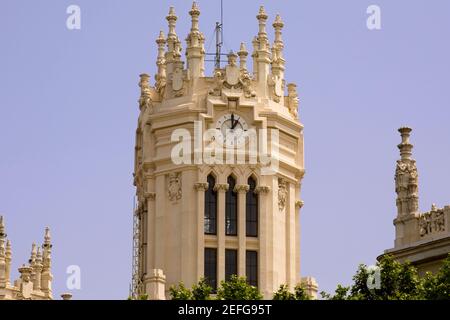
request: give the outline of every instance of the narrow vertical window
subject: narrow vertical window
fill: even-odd
[[[225,210],[225,231],[226,235],[237,235],[237,194],[234,190],[236,184],[236,180],[230,175],[227,180],[229,187],[226,193]]]
[[[258,285],[258,269],[257,252],[255,251],[246,251],[246,272],[247,282],[251,285],[257,287]]]
[[[226,249],[225,254],[225,279],[226,281],[230,280],[231,276],[233,275],[237,275],[237,250],[230,249]]]
[[[251,176],[248,180],[249,190],[246,195],[246,236],[253,237],[258,237],[258,194],[255,192],[256,188],[256,182]]]
[[[205,192],[204,217],[204,234],[216,234],[217,218],[217,193],[218,192],[214,191],[215,179],[211,174],[207,178],[208,188]]]
[[[213,248],[205,248],[204,257],[204,276],[206,281],[208,285],[212,287],[214,291],[216,290],[217,286],[217,249]]]

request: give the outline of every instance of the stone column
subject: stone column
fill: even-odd
[[[223,184],[216,184],[213,189],[218,192],[218,201],[217,224],[217,268],[218,266],[217,275],[217,284],[219,285],[221,280],[225,280],[225,193],[228,189],[229,185],[227,183]]]
[[[234,191],[238,193],[238,239],[239,243],[238,260],[238,276],[246,276],[246,267],[245,263],[246,255],[246,194],[249,190],[249,185],[245,184],[236,185]]]
[[[267,223],[270,219],[269,216],[271,211],[269,207],[270,201],[269,194],[272,189],[268,186],[258,186],[255,191],[258,195],[258,207],[259,211],[258,222],[259,254],[258,253],[259,272],[259,282],[260,290],[264,296],[265,299],[270,299],[273,292],[267,289],[270,284],[273,277],[272,273],[268,270],[271,270],[270,264],[270,257],[269,253],[270,249],[270,244],[269,227]]]
[[[198,210],[197,215],[197,280],[204,276],[204,210],[205,192],[208,188],[208,183],[197,182],[194,186],[197,191],[197,206]]]
[[[287,204],[285,221],[286,235],[286,282],[288,286],[291,290],[295,287],[296,283],[296,251],[300,251],[296,245],[296,238],[295,217],[296,213],[295,198],[296,187],[293,183],[289,183],[287,188],[288,192],[288,199]]]
[[[300,241],[301,237],[300,210],[303,207],[304,203],[302,200],[297,200],[295,203],[296,210],[295,215],[295,226],[296,230],[295,239],[296,252],[295,253],[296,275],[296,283],[300,282],[300,277],[301,273],[300,266]]]
[[[154,250],[154,245],[155,231],[154,229],[156,213],[155,210],[155,204],[156,194],[153,192],[147,192],[145,196],[147,203],[147,225],[146,229],[147,235],[146,239],[147,243],[146,251],[147,250],[146,258],[147,260],[145,273],[149,274],[150,270],[154,268],[155,263]]]

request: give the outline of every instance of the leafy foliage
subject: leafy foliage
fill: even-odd
[[[232,275],[229,281],[222,281],[219,288],[217,292],[217,299],[222,300],[261,300],[262,296],[259,292],[257,288],[248,284],[245,277],[239,277],[235,275]]]
[[[289,291],[289,289],[287,285],[281,285],[278,290],[278,291],[274,293],[273,300],[310,300],[311,298],[306,292],[305,288],[302,284],[298,284],[294,289],[293,293]]]
[[[435,274],[427,273],[425,277],[420,278],[415,267],[408,262],[402,263],[395,260],[390,256],[386,255],[376,265],[379,271],[379,286],[371,285],[375,271],[369,268],[365,265],[360,265],[356,273],[353,278],[353,284],[348,287],[338,286],[333,295],[321,291],[321,294],[324,299],[333,300],[410,300],[433,299],[450,299],[450,255],[447,257],[438,273]]]

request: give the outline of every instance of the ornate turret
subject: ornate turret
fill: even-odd
[[[136,297],[143,293],[148,294],[150,299],[161,299],[168,295],[170,286],[181,281],[190,286],[203,277],[213,281],[209,272],[216,272],[214,284],[226,279],[226,259],[234,259],[238,275],[254,277],[248,282],[258,286],[265,298],[270,298],[282,282],[293,288],[300,280],[300,257],[299,238],[296,233],[300,225],[299,212],[303,203],[300,198],[301,182],[304,172],[303,127],[297,115],[299,100],[296,84],[285,84],[284,42],[282,38],[283,22],[278,14],[272,21],[275,35],[271,40],[266,29],[269,16],[262,6],[257,13],[258,29],[252,42],[241,42],[239,47],[222,54],[221,23],[216,24],[216,53],[207,53],[215,56],[212,73],[206,75],[204,69],[205,58],[204,45],[205,39],[199,28],[200,9],[195,1],[189,11],[190,29],[186,37],[185,57],[180,56],[181,46],[175,29],[178,18],[172,6],[167,16],[168,28],[167,37],[161,32],[156,42],[158,46],[156,84],[152,88],[147,74],[142,74],[139,84],[141,90],[140,109],[136,132],[134,182],[138,204],[133,213],[133,270],[131,296]],[[235,259],[228,244],[229,237],[236,237],[238,246]],[[236,197],[236,213],[230,214],[228,197]],[[180,237],[166,237],[167,228],[180,233]],[[251,220],[246,218],[246,210],[253,211]],[[219,54],[227,63],[217,64]],[[210,263],[207,272],[204,263]],[[215,197],[207,201],[206,197]]]

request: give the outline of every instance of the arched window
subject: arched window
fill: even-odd
[[[214,191],[215,180],[214,176],[210,175],[207,178],[208,188],[205,192],[204,215],[204,234],[216,234],[217,228],[217,193],[218,192]]]
[[[227,180],[229,187],[226,193],[225,210],[225,231],[226,235],[237,235],[237,194],[234,190],[236,183],[236,181],[233,176],[230,175]]]
[[[249,190],[246,195],[246,236],[253,237],[258,237],[258,195],[255,191],[256,187],[256,181],[251,176],[248,180]]]

